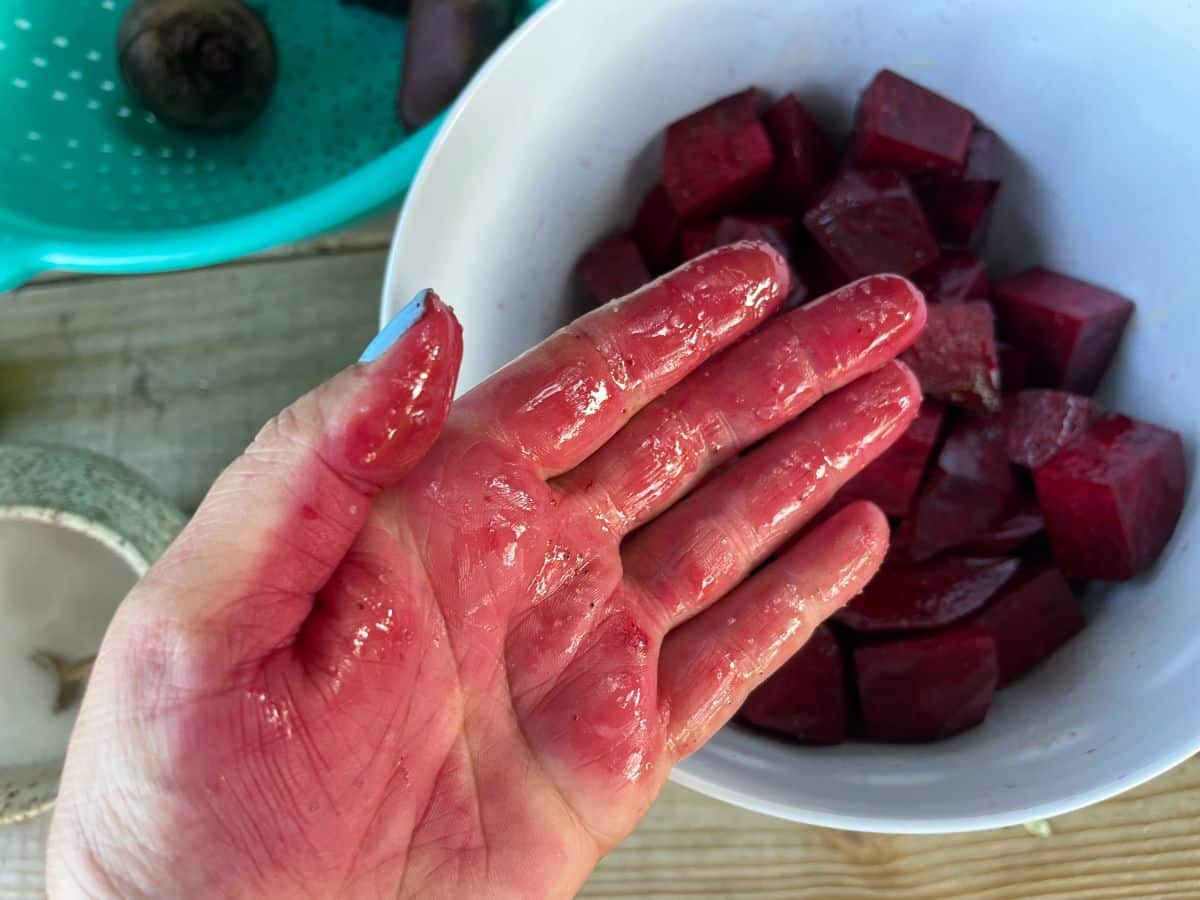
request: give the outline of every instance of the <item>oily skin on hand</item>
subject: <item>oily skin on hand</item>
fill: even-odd
[[[799,310],[771,317],[788,292],[788,265],[764,244],[739,244],[719,249],[570,325],[451,405],[462,342],[454,315],[434,297],[419,322],[378,361],[343,373],[278,416],[217,482],[187,530],[127,599],[105,640],[70,749],[47,865],[52,896],[499,897],[569,896],[642,817],[678,759],[696,749],[730,717],[746,694],[803,644],[810,630],[865,585],[887,550],[887,523],[875,506],[857,502],[795,537],[845,481],[884,450],[916,415],[920,395],[910,372],[891,359],[910,344],[924,324],[924,301],[906,280],[890,275],[865,278]]]

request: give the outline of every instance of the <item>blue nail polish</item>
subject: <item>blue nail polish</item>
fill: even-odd
[[[421,318],[425,311],[430,290],[426,289],[421,291],[405,306],[388,323],[369,344],[360,357],[359,363],[369,363],[381,356]]]

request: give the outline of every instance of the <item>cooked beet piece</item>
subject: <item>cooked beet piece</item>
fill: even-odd
[[[934,262],[913,274],[912,280],[923,292],[927,302],[949,304],[962,303],[974,300],[987,300],[989,295],[989,284],[986,266],[983,262],[965,252],[943,252]]]
[[[1044,519],[1034,497],[1022,497],[1013,513],[994,527],[959,549],[964,554],[992,557],[1006,556],[1014,553],[1044,531]]]
[[[964,625],[925,635],[865,645],[854,650],[854,668],[866,735],[872,739],[890,741],[928,741],[951,736],[984,721],[998,681],[996,645],[988,632],[975,626]]]
[[[685,225],[680,234],[680,261],[685,262],[706,252],[714,247],[718,222],[714,221]]]
[[[1087,397],[1063,391],[1047,389],[1029,389],[1005,397],[1003,416],[1006,451],[1011,462],[1029,468],[1036,468],[1086,430],[1099,411],[1095,404]]]
[[[277,78],[277,53],[273,36],[261,14],[240,0],[136,0],[123,15],[118,32],[117,49],[120,74],[134,97],[166,125],[183,130],[213,134],[228,133],[244,128],[261,113],[273,92]]]
[[[1182,511],[1186,484],[1186,463],[1179,433],[1120,415],[1109,415],[1094,419],[1089,428],[1032,472],[1054,559],[1069,578],[1095,578],[1118,581],[1129,579],[1152,566],[1170,539]]]
[[[749,695],[739,711],[740,719],[754,726],[814,744],[838,744],[846,738],[846,702],[843,661],[839,646],[828,626],[820,625],[814,631],[807,643],[773,675]]]
[[[1003,392],[1008,393],[1022,390],[1027,384],[1028,358],[1025,352],[1004,341],[997,341],[997,349],[1000,371],[1000,384]]]
[[[789,311],[803,305],[816,297],[804,275],[793,266],[789,268],[791,283],[789,294],[780,308],[781,312]]]
[[[816,191],[833,173],[834,159],[833,149],[828,139],[795,94],[788,94],[769,109],[763,120],[774,151],[775,165],[770,184],[773,193],[781,202],[794,209],[803,209]]]
[[[1124,297],[1091,284],[1039,267],[993,283],[992,299],[1001,337],[1028,353],[1031,386],[1060,388],[1082,394],[1091,394],[1099,384],[1115,353],[1135,305]]]
[[[984,420],[970,419],[957,423],[951,430],[939,453],[933,470],[913,501],[909,514],[894,532],[890,558],[894,562],[918,562],[981,538],[1007,519],[1018,504],[1017,484],[1004,449],[1002,428],[993,418]]]
[[[750,89],[725,98],[672,124],[667,128],[663,167],[663,185],[680,215],[692,219],[732,210],[764,183],[772,168],[773,158],[770,141],[758,115],[759,96],[757,90]]]
[[[757,214],[753,215],[726,216],[714,221],[694,224],[684,227],[681,238],[681,257],[683,261],[696,257],[716,247],[740,241],[755,240],[768,243],[786,257],[791,257],[791,242],[795,235],[795,223],[789,216],[778,214]]]
[[[986,301],[971,301],[962,304],[928,306],[926,327],[912,347],[900,357],[914,370],[925,395],[977,410],[994,410],[1000,407],[1000,377],[992,309]]]
[[[453,100],[478,68],[511,30],[515,21],[514,0],[412,0],[405,39],[405,49],[398,103],[399,118],[406,127],[414,130],[430,121]]]
[[[840,507],[857,500],[868,500],[877,504],[889,517],[902,518],[907,514],[940,433],[944,412],[943,406],[935,400],[925,400],[922,404],[918,416],[892,446],[845,485],[831,504]]]
[[[598,242],[583,255],[577,264],[577,271],[589,293],[599,304],[627,294],[648,282],[651,276],[636,244],[628,233],[620,233]]]
[[[886,566],[875,576],[862,593],[836,614],[836,621],[856,631],[870,633],[921,630],[948,625],[980,609],[1017,571],[1021,561],[1015,558],[976,558],[956,556],[943,556],[915,566]]]
[[[848,171],[835,176],[816,197],[803,218],[806,228],[835,261],[841,270],[853,278],[885,272],[908,274],[930,263],[938,256],[939,250],[913,192],[903,173],[889,170],[867,172]]]
[[[857,166],[861,168],[887,168],[913,170],[934,170],[958,174],[964,170],[974,119],[969,111],[947,99],[889,70],[882,70],[874,78],[861,97],[855,123]]]
[[[678,260],[679,241],[682,223],[664,188],[657,184],[645,197],[635,219],[633,231],[640,251],[653,272],[660,274],[673,268]]]
[[[947,248],[976,249],[983,243],[1001,181],[999,141],[994,132],[976,127],[970,139],[965,170],[960,177],[943,173],[927,173],[913,176],[914,187],[937,239]]]
[[[822,296],[850,282],[852,279],[845,275],[830,256],[818,246],[810,244],[799,251],[793,265],[809,287],[810,299]]]
[[[970,623],[987,631],[995,642],[999,671],[999,687],[1005,686],[1023,675],[1082,629],[1086,624],[1079,603],[1062,573],[1053,566],[1039,565],[1021,573],[1006,586],[991,603],[970,619]]]

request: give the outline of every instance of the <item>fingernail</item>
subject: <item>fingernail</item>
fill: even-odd
[[[426,289],[421,291],[395,315],[370,343],[359,358],[359,363],[370,363],[385,353],[390,347],[419,321],[425,311],[430,290]]]

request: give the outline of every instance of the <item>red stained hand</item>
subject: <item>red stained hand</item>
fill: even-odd
[[[910,372],[890,360],[912,342],[925,320],[921,297],[895,275],[866,278],[800,310],[769,318],[788,292],[786,263],[763,245],[726,246],[578,320],[450,406],[462,343],[451,311],[432,297],[421,320],[378,361],[346,371],[278,416],[217,482],[187,530],[126,600],[106,637],[72,742],[51,838],[48,881],[59,896],[569,896],[598,860],[632,830],[664,784],[671,766],[722,726],[742,700],[873,574],[887,549],[887,522],[873,505],[854,503],[791,542],[843,482],[883,451],[916,415],[920,395]]]

